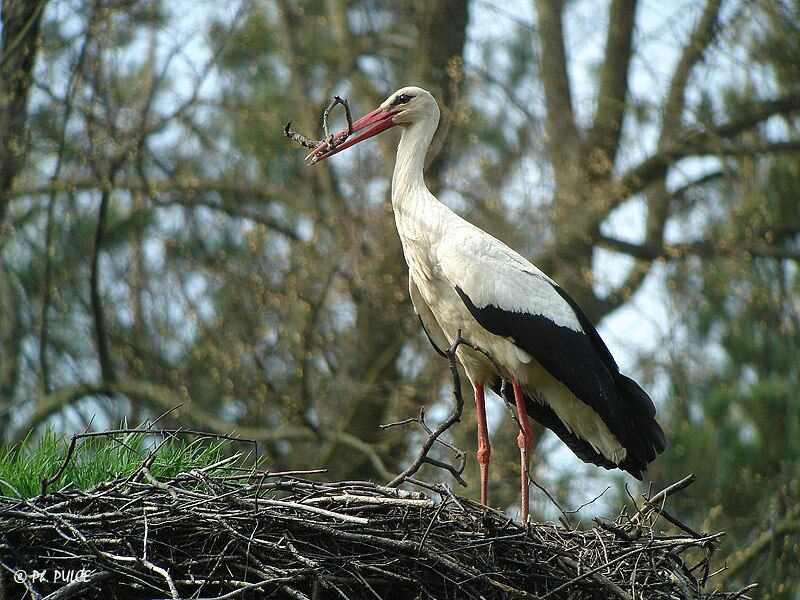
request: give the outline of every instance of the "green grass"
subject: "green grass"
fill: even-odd
[[[89,489],[104,481],[133,473],[152,452],[159,446],[149,470],[156,478],[169,478],[192,469],[205,467],[218,461],[221,457],[223,442],[218,440],[198,439],[192,442],[172,439],[161,445],[163,438],[144,431],[117,435],[79,439],[70,461],[59,479],[49,486],[48,493],[72,486],[82,489]],[[70,444],[70,439],[49,431],[35,443],[27,440],[15,448],[0,444],[0,495],[29,498],[40,494],[42,479],[54,476],[64,461]]]

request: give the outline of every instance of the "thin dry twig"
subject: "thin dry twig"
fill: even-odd
[[[323,124],[324,138],[320,140],[314,140],[302,134],[291,129],[292,121],[290,121],[284,126],[283,135],[304,147],[313,149],[325,143],[329,144],[327,149],[332,150],[346,141],[346,140],[353,132],[353,124],[352,117],[348,101],[336,95],[333,101],[328,105],[323,114]],[[347,131],[344,135],[335,137],[330,133],[329,126],[329,116],[332,110],[338,104],[344,106],[348,127]],[[312,159],[312,165],[316,159]]]
[[[592,499],[582,504],[575,509],[562,511],[567,514],[575,514],[579,512],[584,508],[594,503],[608,492],[612,487],[610,484],[604,490]]]
[[[493,361],[488,353],[464,338],[459,328],[452,346],[444,353],[449,361],[453,385],[453,393],[455,401],[455,405],[451,413],[433,430],[428,427],[424,420],[424,406],[420,411],[420,417],[386,425],[383,428],[414,422],[419,423],[428,435],[414,461],[401,473],[386,485],[396,487],[413,478],[425,463],[448,471],[462,486],[467,487],[467,483],[462,476],[466,463],[466,453],[451,444],[440,439],[440,436],[452,426],[460,421],[463,412],[464,402],[461,390],[461,385],[457,362],[457,350],[462,344],[483,353]],[[456,465],[442,462],[429,456],[430,451],[436,443],[442,444],[454,451],[458,461]]]

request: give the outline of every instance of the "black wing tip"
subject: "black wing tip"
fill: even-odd
[[[666,435],[655,417],[656,413],[656,408],[651,398],[636,381],[624,375],[619,374],[616,378],[616,384],[619,395],[627,409],[631,420],[632,428],[636,433],[638,440],[636,451],[630,453],[631,462],[640,473],[646,470],[647,464],[653,462],[657,456],[666,450],[667,444]]]
[[[628,473],[632,476],[639,481],[643,481],[643,471],[637,469],[620,466],[620,468]]]
[[[620,373],[616,362],[591,321],[576,302],[560,286],[555,285],[556,290],[575,312],[584,331],[591,341],[595,350],[603,361],[613,379],[614,386],[627,416],[624,430],[611,430],[624,444],[628,453],[629,468],[619,466],[641,480],[647,465],[666,449],[666,437],[662,429],[655,419],[656,409],[652,400],[645,390],[634,380]]]
[[[615,376],[616,387],[621,395],[629,406],[638,412],[653,418],[656,413],[656,409],[652,400],[645,390],[633,379],[620,373]]]

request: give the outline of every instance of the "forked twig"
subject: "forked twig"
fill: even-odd
[[[686,488],[696,481],[696,476],[691,474],[662,490],[649,498],[643,497],[644,503],[638,511],[631,518],[632,524],[639,524],[644,517],[646,512],[650,510],[660,514],[663,512],[663,503],[668,497]]]
[[[328,105],[323,114],[323,124],[324,138],[320,140],[314,140],[302,134],[291,129],[292,121],[289,121],[285,126],[283,131],[284,135],[303,147],[314,149],[323,144],[327,143],[329,151],[344,143],[349,136],[353,134],[353,124],[352,117],[348,101],[340,96],[336,95],[333,101]],[[348,126],[347,132],[340,136],[336,137],[330,133],[329,122],[329,117],[332,110],[338,104],[344,107]],[[310,164],[316,163],[316,157],[312,157]]]
[[[464,402],[461,390],[461,383],[457,365],[456,354],[459,347],[464,345],[484,354],[497,366],[497,364],[488,352],[462,337],[460,328],[452,345],[445,353],[449,361],[453,384],[453,393],[456,403],[455,407],[448,417],[432,430],[427,425],[424,420],[424,406],[421,410],[419,417],[385,425],[381,428],[396,426],[416,422],[426,431],[428,437],[423,444],[416,458],[409,467],[387,484],[391,487],[396,487],[407,481],[414,483],[413,477],[425,463],[444,469],[449,472],[464,488],[468,485],[462,476],[466,463],[466,453],[448,442],[439,439],[442,434],[453,425],[460,421],[463,410]],[[453,450],[459,462],[456,466],[428,457],[429,452],[437,442]]]

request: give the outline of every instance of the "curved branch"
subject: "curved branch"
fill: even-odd
[[[747,113],[719,124],[700,129],[696,128],[687,130],[669,144],[659,149],[620,176],[617,185],[621,193],[617,195],[617,204],[632,195],[640,192],[659,177],[663,177],[670,166],[679,160],[690,156],[719,153],[721,147],[719,141],[723,139],[729,139],[752,128],[777,115],[787,115],[800,112],[800,94],[794,93],[767,100],[751,105]],[[747,146],[746,154],[754,154],[765,152],[791,151],[797,148],[798,142],[791,140],[784,142],[768,142],[761,144]],[[735,149],[729,152],[735,155]]]
[[[731,255],[737,252],[744,252],[756,257],[773,258],[787,260],[800,261],[800,251],[793,250],[760,242],[749,243],[742,242],[735,246],[727,245],[721,245],[713,240],[697,240],[690,242],[671,244],[644,243],[639,244],[600,234],[598,241],[600,245],[608,249],[622,253],[644,261],[652,261],[660,258],[671,259],[681,259],[691,255],[709,257]]]
[[[300,235],[289,224],[248,207],[245,201],[251,199],[265,205],[283,200],[275,200],[275,192],[249,182],[182,178],[174,177],[168,181],[148,179],[139,181],[121,180],[115,182],[115,188],[135,192],[145,193],[157,207],[179,205],[189,208],[203,207],[236,218],[246,219],[283,235],[294,241],[300,241]],[[101,184],[93,178],[77,180],[66,179],[42,186],[18,186],[10,197],[16,198],[62,191],[83,190],[97,190]],[[214,193],[223,198],[221,202],[201,196],[205,193]],[[226,195],[233,196],[229,202],[225,200]],[[160,198],[167,194],[170,198]]]
[[[769,548],[771,544],[782,536],[797,532],[800,533],[800,514],[797,510],[779,522],[773,527],[762,534],[750,545],[736,552],[729,560],[727,564],[727,569],[718,575],[717,583],[724,583],[740,573],[748,564]]]
[[[216,433],[230,433],[233,429],[241,436],[263,442],[272,442],[280,440],[315,440],[315,433],[306,427],[286,427],[264,428],[243,426],[223,420],[195,405],[185,397],[177,394],[163,386],[140,381],[129,381],[81,383],[64,387],[40,399],[37,403],[33,412],[11,438],[12,445],[20,443],[30,432],[49,417],[66,407],[84,398],[94,396],[109,396],[115,394],[126,396],[132,401],[149,408],[159,414],[174,409],[176,405],[181,405],[180,409],[170,413],[174,416],[179,414],[182,418],[200,428]]]
[[[689,79],[694,68],[714,39],[718,26],[718,19],[722,0],[709,0],[704,9],[699,22],[692,34],[679,60],[671,79],[663,116],[659,145],[666,143],[681,127],[681,118],[685,105],[686,99],[685,94]]]
[[[796,92],[761,101],[747,106],[744,113],[721,124],[715,126],[710,129],[709,133],[716,137],[729,138],[754,127],[765,121],[772,116],[786,114],[791,114],[800,110],[800,95]]]

